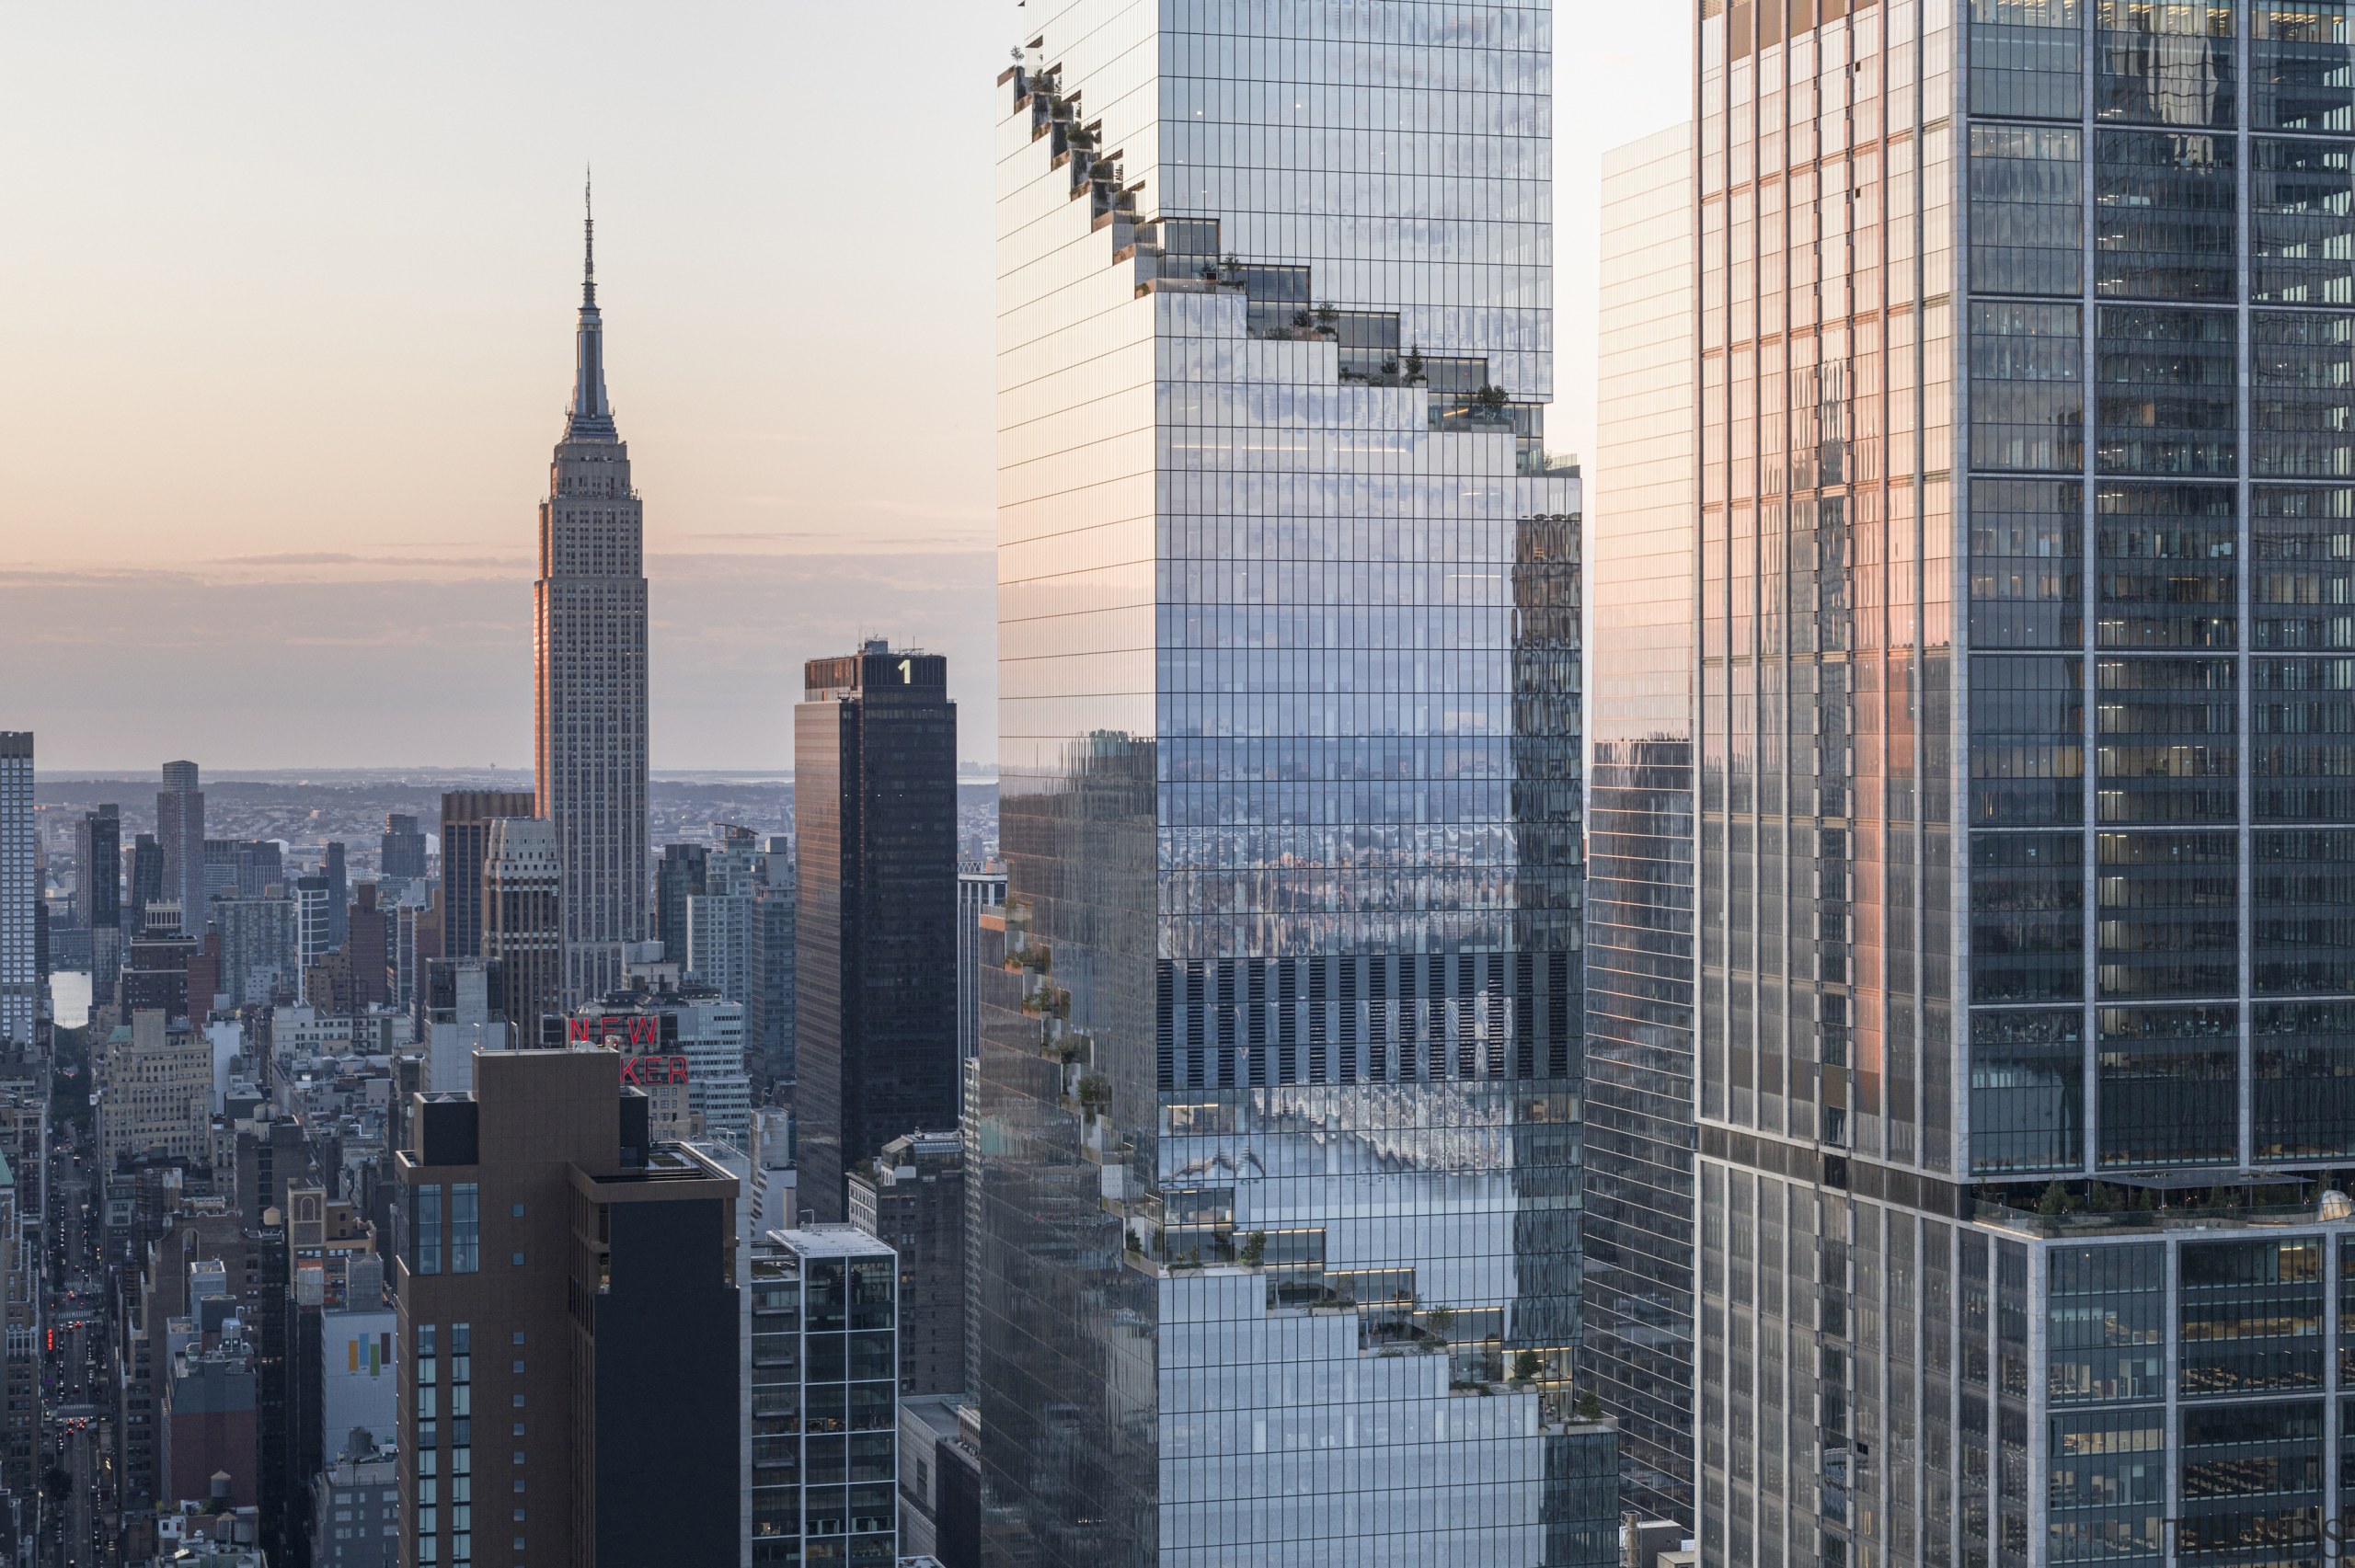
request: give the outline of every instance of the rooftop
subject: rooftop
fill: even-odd
[[[892,1248],[858,1228],[845,1224],[823,1224],[802,1228],[771,1230],[764,1240],[787,1248],[805,1258],[897,1256]]]

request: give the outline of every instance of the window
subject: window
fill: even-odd
[[[2074,120],[2079,115],[2082,99],[2082,50],[2079,13],[2075,0],[1973,0],[1970,9],[1970,104],[1976,114]]]
[[[2323,1248],[2318,1239],[2185,1244],[2182,1250],[2182,1392],[2187,1396],[2320,1387],[2323,1378]],[[2319,1407],[2267,1407],[2313,1410],[2311,1436],[2319,1441]],[[2223,1443],[2240,1439],[2220,1436],[2210,1440]]]
[[[409,1224],[409,1268],[418,1275],[438,1275],[442,1269],[442,1194],[440,1185],[421,1185],[411,1187]]]
[[[2255,1151],[2259,1159],[2315,1158],[2355,1154],[2355,1024],[2350,1024],[2344,1004],[2326,1001],[2260,1002],[2253,1009]],[[2259,943],[2263,942],[2267,921],[2259,915]],[[2355,1260],[2355,1248],[2348,1248],[2347,1256]]]
[[[2206,303],[2230,303],[2236,280],[2233,259],[2236,217],[2235,143],[2227,137],[2147,132],[2102,132],[2097,138],[2097,292],[2104,295]]]
[[[1993,827],[2074,825],[2083,818],[2083,662],[2081,657],[2016,656],[1971,658],[1971,809],[1974,822]]]
[[[2082,287],[2084,195],[2081,133],[2074,128],[1974,125],[1970,130],[1970,280],[1975,292],[2076,295]]]
[[[2236,1153],[2237,1013],[2232,1005],[2101,1009],[2097,1010],[2100,1159],[2104,1165],[2141,1166],[2231,1162]]]
[[[2082,1166],[2084,1152],[2084,1045],[2081,1010],[2039,1009],[1974,1010],[1971,1015],[1970,1087],[1972,1163],[1975,1169],[1993,1171],[2071,1171]]]
[[[2102,0],[2097,8],[2098,70],[2097,114],[2099,119],[2190,127],[2230,128],[2235,121],[2235,65],[2232,7],[2216,4],[2167,4],[2161,0]]]
[[[451,1273],[470,1273],[479,1271],[479,1198],[477,1184],[455,1184],[452,1188],[452,1224]]]
[[[2355,817],[2355,658],[2265,659],[2252,661],[2252,807],[2258,822],[2344,821]]]
[[[1971,839],[1972,1000],[1982,1002],[2076,1000],[2083,994],[2083,848],[2077,834],[1972,834]]]
[[[2259,476],[2312,479],[2355,478],[2355,437],[2349,437],[2349,421],[2355,413],[2355,316],[2343,313],[2263,313],[2252,316],[2251,418],[2256,439],[2250,467]]]
[[[1971,451],[1975,467],[2016,470],[2074,470],[2081,464],[2085,418],[2080,306],[1993,303],[1971,305],[1969,356],[1971,379]]]
[[[2105,472],[2189,477],[2230,477],[2237,462],[2236,322],[2231,313],[2154,305],[2104,305],[2097,316],[2097,373],[2099,384],[2099,464]]]

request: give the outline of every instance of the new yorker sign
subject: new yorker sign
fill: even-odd
[[[686,1084],[689,1080],[689,1059],[684,1055],[620,1057],[620,1080],[623,1083],[649,1088],[665,1085]]]
[[[676,1016],[666,1014],[628,1014],[625,1015],[577,1016],[567,1019],[567,1039],[573,1043],[600,1044],[611,1036],[633,1046],[646,1047],[662,1044],[666,1034],[672,1042],[676,1037]]]
[[[689,1063],[686,1056],[664,1051],[663,1047],[676,1047],[678,1024],[676,1013],[579,1015],[565,1019],[564,1039],[570,1044],[613,1047],[618,1053],[621,1082],[649,1088],[689,1082]]]

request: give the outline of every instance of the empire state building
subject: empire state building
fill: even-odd
[[[584,286],[579,316],[576,385],[564,435],[554,450],[549,496],[540,505],[540,570],[535,588],[534,655],[536,815],[553,822],[561,867],[564,999],[568,1006],[598,996],[619,983],[623,945],[646,935],[649,819],[647,587],[642,570],[642,504],[631,486],[628,454],[613,418],[603,376],[602,323],[595,296],[592,217],[586,221]]]

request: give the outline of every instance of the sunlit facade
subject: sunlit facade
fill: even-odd
[[[988,976],[972,1131],[986,1551],[1003,1564],[1546,1564],[1612,1561],[1612,1430],[1575,1420],[1581,885],[1578,479],[1543,438],[1552,383],[1549,6],[1318,1],[1050,0],[999,86],[1001,747],[1007,967]]]
[[[2084,0],[1703,5],[1697,8],[1695,638],[1698,1524],[1705,1563],[2320,1562],[2342,1506],[2339,1288],[2355,1266],[2334,1184],[2355,1163],[2355,68],[2342,5]]]
[[[1689,1518],[1693,1505],[1694,1193],[1692,988],[1694,981],[1693,616],[1694,599],[1694,240],[1691,129],[1680,126],[1605,155],[1599,298],[1597,471],[1589,512],[1594,611],[1588,897],[1581,1377],[1618,1422],[1626,1506],[1650,1518]]]

